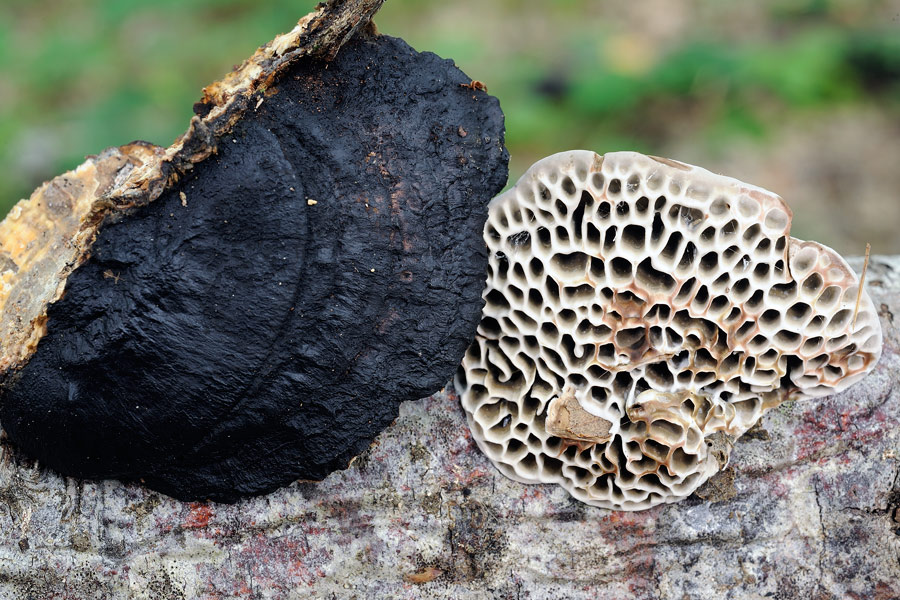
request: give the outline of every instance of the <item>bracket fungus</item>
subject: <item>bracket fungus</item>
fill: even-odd
[[[222,81],[208,87],[189,131],[167,150],[142,143],[110,150],[40,188],[0,225],[0,374],[0,421],[14,447],[69,476],[139,481],[180,499],[233,501],[245,495],[264,493],[298,479],[319,479],[349,463],[396,417],[400,403],[436,392],[452,375],[479,322],[486,255],[480,238],[488,201],[506,185],[508,155],[503,145],[504,121],[496,98],[461,86],[471,80],[450,61],[415,49],[366,25],[382,0],[331,1],[262,49]]]
[[[767,411],[787,400],[821,397],[845,389],[870,371],[880,356],[882,335],[874,306],[847,263],[830,248],[790,237],[791,211],[780,197],[760,188],[675,161],[626,152],[599,155],[583,150],[549,156],[532,166],[513,188],[492,200],[484,234],[490,256],[482,321],[457,373],[456,384],[476,443],[506,476],[525,483],[557,482],[582,502],[611,509],[638,510],[687,497],[727,463],[731,445]]]

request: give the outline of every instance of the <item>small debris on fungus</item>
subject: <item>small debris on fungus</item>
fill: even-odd
[[[765,412],[786,401],[820,397],[843,390],[869,373],[881,354],[882,332],[873,303],[844,259],[826,246],[789,237],[792,213],[782,199],[769,191],[680,162],[623,151],[602,156],[584,150],[551,155],[532,166],[513,188],[492,200],[484,233],[489,262],[483,319],[454,380],[476,442],[502,473],[524,483],[558,483],[582,502],[611,509],[638,510],[684,498],[726,467],[734,441],[754,426]],[[723,500],[734,491],[727,473],[701,494]]]
[[[377,34],[367,23],[382,0],[324,3],[293,30],[263,47],[224,79],[206,88],[189,131],[167,150],[140,143],[109,150],[40,188],[0,224],[0,421],[14,448],[69,476],[137,481],[183,500],[234,501],[245,495],[264,493],[297,480],[316,480],[347,465],[397,416],[400,403],[436,392],[452,375],[479,321],[486,256],[481,237],[488,201],[506,185],[508,156],[503,145],[504,119],[497,100],[486,95],[476,102],[459,86],[471,80],[448,60],[415,51],[401,40]],[[406,273],[403,277],[359,278],[357,264],[377,273]],[[433,135],[434,130],[455,133],[463,125],[473,136]],[[365,155],[378,148],[366,165],[350,157]],[[266,103],[253,102],[259,89],[266,89]]]
[[[487,86],[482,82],[477,80],[473,80],[466,84],[459,84],[463,87],[467,88],[471,90],[479,90],[487,93]]]

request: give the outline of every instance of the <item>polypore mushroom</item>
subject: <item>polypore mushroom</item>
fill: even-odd
[[[348,464],[396,417],[400,403],[438,391],[452,375],[479,321],[485,254],[481,238],[488,200],[506,184],[508,156],[503,146],[503,115],[495,98],[460,85],[472,80],[450,62],[364,28],[380,1],[324,3],[293,30],[264,47],[223,81],[209,87],[188,132],[167,150],[138,144],[106,152],[39,189],[0,225],[0,421],[16,449],[69,476],[137,480],[180,499],[233,501],[243,495],[263,493],[298,479],[318,479]]]
[[[787,400],[818,397],[841,391],[870,372],[880,355],[882,335],[873,304],[844,260],[829,247],[789,237],[792,213],[780,197],[762,189],[679,162],[627,152],[606,154],[576,151],[554,155],[535,163],[513,188],[493,200],[483,235],[490,253],[483,319],[456,376],[456,384],[475,440],[503,474],[526,483],[557,482],[582,502],[613,509],[638,510],[686,497],[726,464],[730,445],[772,408]]]

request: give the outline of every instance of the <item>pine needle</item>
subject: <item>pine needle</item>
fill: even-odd
[[[871,245],[867,242],[866,247],[863,269],[860,278],[852,324],[852,328],[855,329],[858,312],[863,290],[863,286],[865,279],[870,257],[870,253]]]

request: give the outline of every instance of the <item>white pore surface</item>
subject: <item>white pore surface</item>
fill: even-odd
[[[872,369],[880,354],[882,334],[872,302],[845,261],[826,246],[789,237],[792,212],[776,194],[693,166],[625,151],[600,156],[587,150],[556,154],[535,163],[513,188],[491,201],[484,236],[490,254],[483,319],[455,379],[475,440],[503,474],[525,483],[558,482],[576,498],[592,505],[621,510],[638,510],[686,497],[724,465],[722,452],[713,453],[714,435],[732,442],[758,421],[763,413],[788,399],[823,396],[846,388]],[[560,408],[572,418],[569,433],[556,422]],[[547,421],[548,408],[556,401],[553,424]],[[578,405],[562,397],[573,392]]]

